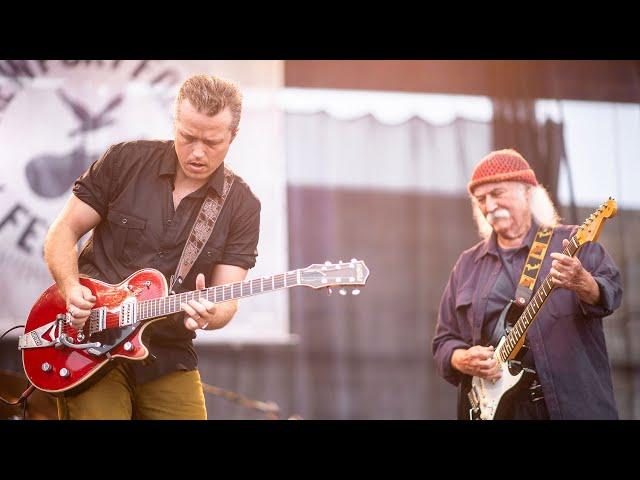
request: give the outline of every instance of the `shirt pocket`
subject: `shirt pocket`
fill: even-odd
[[[125,265],[130,266],[139,257],[142,245],[143,232],[145,231],[147,221],[139,217],[126,213],[114,210],[110,210],[107,217],[110,224],[113,240],[114,255]]]

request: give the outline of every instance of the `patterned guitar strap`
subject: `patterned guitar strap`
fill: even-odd
[[[502,311],[488,343],[496,346],[499,340],[509,331],[510,327],[507,323],[507,314],[513,302],[522,308],[527,305],[533,294],[534,286],[553,234],[553,229],[540,227],[537,232],[524,265],[515,294],[515,300],[511,300]],[[468,409],[467,392],[470,387],[471,377],[465,375],[465,380],[460,384],[457,415],[457,419],[469,419]],[[532,401],[543,399],[537,379],[532,381],[529,388]]]
[[[552,228],[539,227],[533,242],[523,269],[516,292],[515,298],[515,302],[518,306],[523,307],[527,305],[533,294],[534,288],[542,263],[547,251],[553,232]]]
[[[502,336],[509,331],[511,326],[507,324],[507,313],[512,303],[515,303],[518,307],[523,308],[527,305],[533,294],[535,284],[543,261],[547,252],[553,232],[552,228],[539,227],[524,265],[522,273],[515,294],[515,300],[512,300],[503,310],[496,325],[492,334],[490,342],[494,345]]]
[[[189,235],[184,248],[179,262],[177,266],[175,274],[171,276],[169,292],[173,295],[176,284],[181,285],[198,257],[202,251],[210,236],[234,181],[234,172],[226,166],[224,166],[224,183],[222,197],[210,191],[204,200],[195,222]]]

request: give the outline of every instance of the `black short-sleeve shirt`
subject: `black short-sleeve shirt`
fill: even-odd
[[[224,164],[217,169],[206,184],[183,199],[175,211],[173,203],[173,184],[178,163],[173,141],[135,141],[113,145],[75,182],[72,193],[99,213],[102,219],[81,251],[79,258],[79,272],[109,283],[119,283],[137,270],[144,268],[155,268],[164,274],[168,282],[175,271],[186,241],[207,192],[211,189],[221,195],[224,182]],[[259,234],[260,202],[245,182],[237,175],[217,220],[214,230],[186,279],[176,292],[195,290],[195,279],[198,273],[204,273],[209,287],[212,270],[216,264],[234,265],[248,270],[255,265]],[[139,383],[178,369],[195,369],[198,360],[191,342],[196,334],[183,327],[183,314],[151,324],[145,331],[145,339],[152,355],[143,367],[137,366],[135,370]]]

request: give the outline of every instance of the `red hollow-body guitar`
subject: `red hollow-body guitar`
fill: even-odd
[[[142,339],[142,333],[147,326],[181,310],[180,303],[205,299],[217,303],[296,286],[316,288],[342,287],[339,293],[346,294],[346,287],[352,287],[352,294],[359,294],[357,287],[365,285],[369,272],[363,261],[353,259],[348,262],[318,264],[277,275],[249,280],[168,296],[168,285],[162,273],[153,269],[139,270],[117,285],[108,284],[88,277],[80,277],[80,283],[90,289],[97,300],[86,323],[80,331],[72,327],[64,299],[55,284],[42,293],[30,311],[25,327],[25,334],[19,337],[19,348],[22,352],[24,370],[31,383],[38,389],[52,393],[64,392],[78,387],[113,359],[143,360],[150,354]]]

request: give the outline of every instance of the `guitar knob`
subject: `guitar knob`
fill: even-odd
[[[41,368],[43,372],[47,372],[51,371],[52,368],[50,364],[46,362],[44,362],[41,366]]]
[[[360,294],[360,290],[358,289],[353,289],[352,291],[352,295],[356,296]]]
[[[347,295],[347,293],[346,289],[342,288],[339,290],[339,294],[343,296]]]
[[[63,368],[59,370],[59,375],[64,378],[68,377],[70,374],[70,373],[67,368]]]
[[[328,260],[323,263],[326,265],[331,265],[331,261],[328,261]]]
[[[352,263],[356,263],[357,261],[357,259],[355,258],[351,258],[350,262]]]
[[[123,347],[125,351],[129,352],[129,351],[133,350],[133,346],[131,342],[126,342]]]

